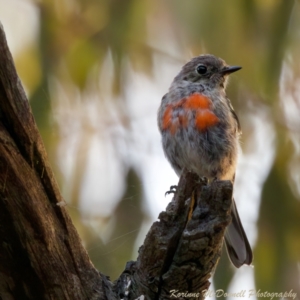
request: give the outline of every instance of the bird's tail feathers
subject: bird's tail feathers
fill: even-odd
[[[232,221],[226,230],[225,235],[225,242],[228,254],[229,257],[234,266],[238,268],[244,264],[250,265],[252,262],[253,256],[251,248],[240,219],[236,206],[234,199],[233,199],[231,215]]]

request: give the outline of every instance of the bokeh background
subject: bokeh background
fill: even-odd
[[[164,157],[156,122],[156,114],[162,97],[183,64],[193,57],[205,53],[211,53],[223,58],[230,64],[243,66],[242,70],[232,75],[228,93],[242,124],[241,154],[236,179],[235,196],[243,223],[254,251],[254,267],[243,267],[236,271],[224,255],[221,260],[214,277],[212,289],[224,289],[227,293],[254,290],[276,292],[295,291],[300,296],[300,99],[300,2],[292,0],[230,0],[224,1],[186,0],[0,0],[0,16],[16,66],[26,92],[69,212],[95,266],[103,273],[116,280],[127,261],[136,259],[138,250],[150,226],[172,198],[163,193],[179,180]]]

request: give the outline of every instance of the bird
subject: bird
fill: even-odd
[[[158,112],[158,125],[161,135],[164,154],[179,177],[185,169],[195,173],[201,178],[205,178],[210,181],[217,180],[229,180],[234,184],[238,155],[239,140],[241,133],[240,122],[226,93],[226,89],[229,75],[241,69],[241,66],[230,66],[222,59],[210,54],[204,54],[193,58],[184,65],[173,81],[168,91],[163,97]],[[228,255],[233,265],[238,268],[244,265],[251,265],[253,258],[252,250],[240,219],[234,199],[232,199],[231,216],[232,220],[225,232],[225,243]]]

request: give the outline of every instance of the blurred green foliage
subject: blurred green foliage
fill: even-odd
[[[291,142],[291,130],[299,135],[299,127],[289,128],[289,117],[284,117],[279,96],[279,85],[283,62],[288,56],[292,56],[291,70],[299,76],[300,60],[297,52],[299,48],[299,27],[297,21],[300,17],[298,1],[286,0],[234,0],[222,1],[192,0],[185,1],[179,0],[37,0],[32,2],[38,9],[40,16],[39,36],[35,42],[15,58],[18,71],[28,90],[33,111],[54,167],[58,134],[52,122],[51,99],[49,80],[54,77],[63,85],[73,84],[79,91],[85,92],[92,83],[97,84],[100,70],[109,51],[113,60],[113,77],[112,94],[122,97],[125,91],[123,64],[125,58],[129,59],[136,71],[151,74],[154,55],[163,51],[161,45],[153,46],[149,33],[154,22],[161,31],[157,32],[159,36],[171,28],[173,37],[164,37],[178,47],[184,58],[187,52],[195,56],[201,53],[212,53],[225,59],[227,62],[243,66],[243,71],[239,75],[239,86],[235,83],[229,88],[230,97],[239,114],[246,114],[247,103],[252,102],[253,106],[263,104],[269,109],[276,133],[275,160],[263,188],[258,227],[258,238],[254,251],[255,279],[257,288],[270,291],[288,291],[292,289],[300,295],[299,280],[300,245],[300,207],[299,196],[292,188],[289,173],[290,157],[299,155],[295,143]],[[98,234],[83,223],[79,215],[71,212],[73,219],[84,241],[97,268],[113,278],[117,277],[127,261],[131,259],[132,252],[137,233],[126,236],[126,245],[105,255],[97,255],[95,249],[105,247]],[[142,192],[138,190],[141,179],[131,170],[127,176],[127,190],[115,209],[114,217],[115,223],[113,237],[123,235],[140,227],[146,216],[141,208]],[[227,288],[233,273],[227,262],[221,260],[215,279],[215,287]],[[75,207],[79,207],[78,198],[82,177],[83,160],[80,167],[76,169],[74,189],[68,202]],[[132,199],[136,209],[134,222],[125,199]],[[65,185],[59,173],[59,169],[55,168],[60,184]],[[247,139],[247,118],[241,123],[246,127],[244,139]],[[131,186],[138,187],[132,192]],[[167,51],[162,55],[169,56]]]

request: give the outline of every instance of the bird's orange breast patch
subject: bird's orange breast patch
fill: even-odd
[[[203,131],[207,130],[210,127],[216,125],[219,121],[218,117],[212,112],[209,110],[199,110],[201,111],[197,111],[195,118],[195,125],[198,130]]]
[[[166,108],[166,109],[163,115],[162,124],[162,129],[164,130],[168,129],[171,125],[172,121],[172,105],[168,105]]]
[[[166,109],[163,115],[162,124],[162,130],[169,130],[172,135],[176,133],[178,129],[183,128],[187,128],[189,121],[194,122],[194,126],[200,131],[205,131],[210,127],[216,125],[219,121],[218,117],[212,112],[211,107],[212,104],[210,99],[207,97],[198,93],[193,93],[190,97],[182,99],[174,104],[169,104]],[[191,111],[196,113],[194,114],[190,114]]]
[[[203,95],[197,93],[195,93],[186,99],[185,98],[184,107],[187,109],[209,109],[211,105],[211,100],[207,97]]]

